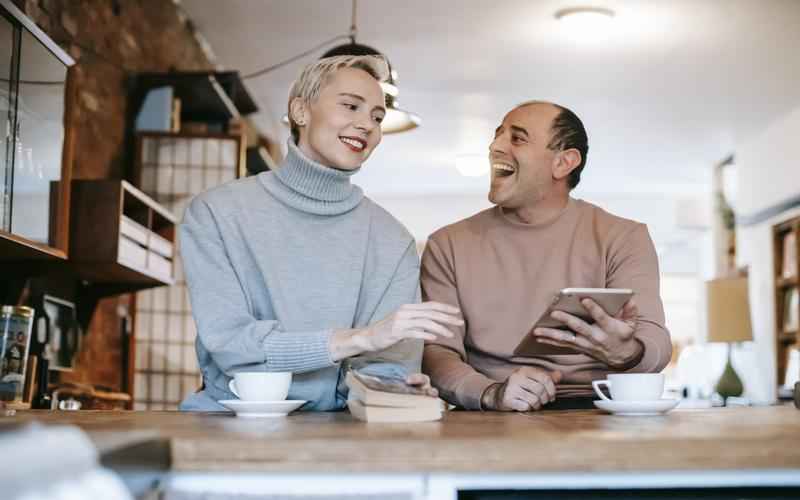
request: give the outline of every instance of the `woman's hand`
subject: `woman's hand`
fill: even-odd
[[[427,302],[419,304],[409,304],[401,306],[398,310],[387,317],[365,328],[335,331],[331,341],[332,360],[336,361],[366,352],[380,351],[390,347],[404,340],[411,339],[434,340],[439,337],[451,338],[454,334],[446,326],[462,326],[464,322],[457,307],[437,302]]]
[[[365,351],[379,351],[387,348],[403,340],[412,339],[434,340],[439,336],[450,338],[454,335],[445,325],[459,326],[463,325],[459,309],[453,306],[436,302],[427,302],[419,304],[409,304],[401,306],[397,311],[380,321],[371,325],[358,337]]]
[[[430,378],[426,375],[421,373],[415,373],[410,375],[406,379],[406,383],[413,386],[418,387],[424,390],[427,395],[433,397],[438,397],[438,390],[432,386],[430,382]]]

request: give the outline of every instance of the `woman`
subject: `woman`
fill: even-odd
[[[277,170],[228,183],[194,198],[180,228],[181,249],[198,335],[196,347],[205,389],[188,397],[180,407],[185,410],[225,410],[216,401],[234,398],[227,385],[237,371],[290,371],[294,373],[288,399],[309,401],[305,410],[329,410],[343,408],[347,400],[343,372],[349,364],[387,366],[408,376],[407,381],[436,394],[427,377],[419,373],[423,340],[452,335],[445,325],[462,325],[457,308],[433,302],[418,304],[419,263],[412,237],[398,221],[369,199],[350,180],[381,140],[380,123],[386,113],[380,84],[389,74],[384,59],[372,56],[340,56],[322,59],[306,68],[291,88],[288,107],[292,134],[286,158]]]

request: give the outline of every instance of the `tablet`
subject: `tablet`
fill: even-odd
[[[540,343],[533,334],[533,330],[540,327],[569,330],[565,324],[551,317],[551,313],[555,311],[562,311],[580,318],[589,323],[595,323],[591,316],[581,303],[584,298],[590,298],[606,311],[610,316],[616,316],[625,304],[635,293],[630,289],[596,288],[565,288],[556,294],[552,302],[513,352],[514,356],[523,357],[557,354],[578,354],[579,350]]]

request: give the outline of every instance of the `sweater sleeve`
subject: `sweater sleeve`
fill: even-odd
[[[423,372],[429,375],[433,384],[447,401],[467,409],[479,409],[481,396],[485,389],[496,381],[489,378],[479,372],[466,362],[466,354],[464,342],[466,328],[468,328],[468,316],[464,314],[465,325],[461,327],[449,327],[455,334],[453,338],[438,338],[434,341],[426,342],[423,357]],[[433,236],[428,242],[422,258],[421,275],[421,283],[423,299],[445,303],[461,308],[457,290],[455,273],[452,264],[452,251],[449,245],[441,243]]]
[[[203,199],[195,198],[186,211],[180,229],[180,246],[186,279],[199,339],[210,354],[215,364],[228,376],[238,371],[290,371],[298,373],[307,372],[334,365],[329,347],[332,330],[285,332],[278,321],[259,319],[253,316],[247,294],[226,249],[235,242],[224,241],[213,209]]]
[[[413,239],[412,239],[399,262],[392,278],[369,321],[369,324],[379,321],[396,311],[401,305],[420,302],[419,283],[419,261]],[[381,351],[359,355],[349,362],[354,366],[360,366],[371,363],[386,362],[396,366],[400,364],[406,373],[416,373],[420,371],[423,344],[421,340],[412,339],[403,341]]]
[[[607,288],[629,288],[635,291],[634,299],[639,309],[635,336],[644,346],[643,356],[638,364],[627,371],[634,372],[661,372],[671,359],[672,347],[669,333],[665,326],[664,312],[660,294],[659,266],[655,249],[646,226],[638,223],[620,242],[617,248],[610,252],[607,279]]]

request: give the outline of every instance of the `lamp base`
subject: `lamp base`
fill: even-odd
[[[732,346],[729,345],[727,361],[725,368],[715,387],[715,391],[722,397],[724,398],[741,396],[743,389],[742,381],[734,369],[731,362],[731,354]]]

